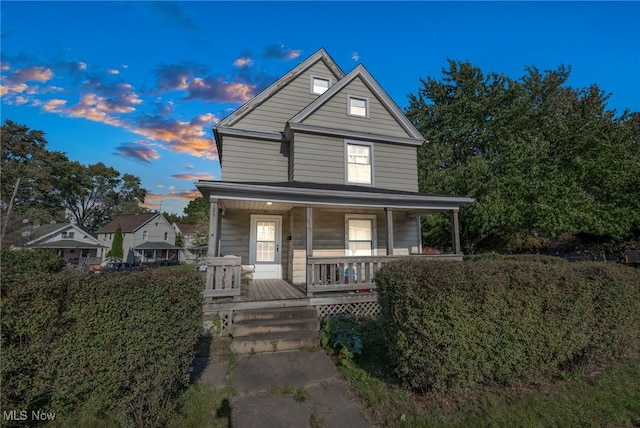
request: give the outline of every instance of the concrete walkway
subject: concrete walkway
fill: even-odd
[[[311,352],[299,351],[240,355],[233,371],[230,376],[234,388],[238,394],[231,402],[231,425],[235,428],[274,427],[325,427],[348,428],[371,427],[360,411],[358,407],[350,398],[343,380],[339,376],[334,364],[323,350]],[[224,387],[226,380],[226,363],[215,363],[203,367],[198,381],[209,384],[216,388]]]

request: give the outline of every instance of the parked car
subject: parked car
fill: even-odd
[[[93,271],[96,273],[109,272],[123,272],[132,271],[135,269],[134,266],[129,263],[108,263],[108,264],[104,266],[101,269]]]
[[[207,266],[206,262],[199,262],[195,267],[195,271],[198,272],[206,272],[207,270]]]

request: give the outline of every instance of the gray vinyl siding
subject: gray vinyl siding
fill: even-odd
[[[222,164],[222,180],[227,181],[272,181],[279,182],[288,180],[288,154],[289,150],[288,143],[264,140],[248,139],[226,136],[224,140],[224,156]]]
[[[289,213],[278,211],[267,211],[227,210],[224,216],[221,217],[220,256],[231,255],[242,257],[241,264],[249,264],[251,216],[253,214],[278,215],[282,215],[282,227],[281,260],[283,276],[287,279],[286,276],[288,271],[289,249],[288,232],[289,234]]]
[[[417,150],[416,146],[412,146],[384,143],[374,143],[374,164],[375,184],[377,188],[418,192]]]
[[[296,133],[291,152],[293,153],[291,179],[295,181],[304,182],[312,182],[332,184],[344,184],[344,171],[345,167],[344,152],[344,139],[342,138]]]
[[[268,131],[282,132],[288,120],[294,116],[318,97],[319,95],[310,93],[310,81],[311,75],[330,77],[333,85],[337,80],[336,76],[327,68],[323,61],[319,61],[286,86],[274,94],[245,117],[236,122],[233,127],[238,129]],[[227,155],[225,145],[225,158]]]
[[[360,77],[352,81],[301,123],[310,125],[391,136],[409,138],[410,136],[395,119],[392,115],[378,100],[364,83]],[[368,97],[369,103],[369,117],[365,118],[347,115],[347,95]]]
[[[297,132],[291,149],[290,170],[290,180],[302,182],[313,182],[331,184],[345,184],[345,157],[344,152],[345,138],[306,134]],[[376,188],[409,191],[418,191],[417,150],[415,146],[375,142],[373,146],[374,180]]]

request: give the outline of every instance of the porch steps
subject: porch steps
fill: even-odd
[[[312,307],[289,307],[285,308],[258,309],[235,311],[231,334],[233,338],[231,348],[235,353],[256,353],[273,352],[315,347],[319,345],[319,322],[316,309]]]

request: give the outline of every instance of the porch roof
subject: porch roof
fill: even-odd
[[[332,206],[352,206],[378,208],[394,208],[433,212],[457,210],[461,205],[474,202],[473,198],[394,190],[363,186],[316,183],[291,181],[287,182],[237,182],[201,180],[194,183],[204,196],[224,201],[225,207],[230,208],[237,202],[246,201],[263,202],[268,210],[267,202],[277,203],[279,208],[289,208],[293,206],[311,206],[315,205]]]
[[[148,241],[134,247],[137,250],[174,250],[181,248],[174,245],[164,242],[158,242]]]
[[[51,241],[36,245],[33,246],[37,248],[58,249],[86,249],[109,248],[105,245],[89,243],[75,240],[58,240],[56,241]]]

